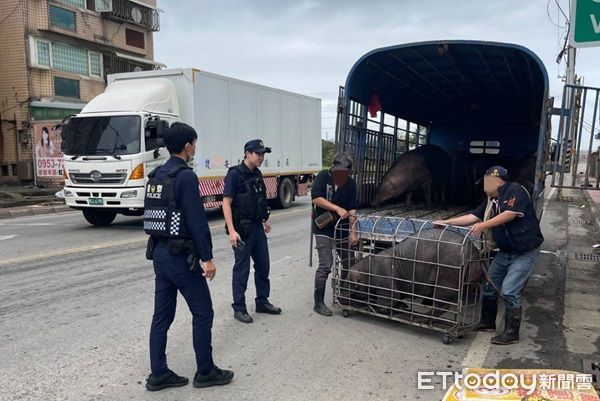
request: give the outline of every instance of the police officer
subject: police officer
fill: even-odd
[[[532,270],[534,264],[540,253],[540,247],[544,240],[530,195],[519,183],[510,182],[508,171],[501,166],[493,166],[487,170],[484,179],[484,190],[489,198],[468,215],[442,221],[434,222],[438,224],[445,224],[462,226],[473,225],[472,234],[479,235],[484,231],[491,230],[493,239],[499,250],[489,268],[489,275],[494,285],[486,284],[483,295],[482,314],[477,330],[494,332],[496,328],[496,321],[498,297],[499,290],[505,303],[505,324],[504,331],[491,339],[491,343],[502,345],[519,342],[519,333],[522,314],[521,293]],[[491,206],[491,214],[489,220],[485,214]]]
[[[265,147],[261,139],[256,139],[247,142],[244,147],[244,160],[238,165],[230,168],[225,178],[223,197],[223,210],[230,242],[234,251],[235,261],[233,269],[232,281],[234,318],[244,323],[252,323],[253,319],[248,313],[245,300],[245,296],[250,270],[250,257],[254,262],[256,294],[256,313],[281,314],[281,309],[272,305],[269,301],[270,290],[269,271],[270,267],[268,246],[266,234],[270,232],[272,226],[267,222],[269,215],[269,209],[267,205],[266,188],[259,169],[264,159],[264,153],[271,153],[271,148]]]
[[[188,385],[189,379],[178,375],[168,369],[165,351],[167,342],[167,333],[175,316],[178,291],[183,295],[193,316],[193,344],[196,357],[197,369],[193,383],[194,387],[204,387],[227,384],[233,379],[233,372],[219,369],[212,361],[211,332],[213,320],[212,300],[206,280],[215,278],[216,268],[213,262],[211,237],[199,191],[197,175],[187,165],[195,154],[197,135],[193,128],[183,123],[174,123],[168,130],[164,140],[171,157],[164,165],[150,173],[145,198],[144,230],[150,235],[146,257],[153,260],[155,275],[155,305],[150,334],[150,351],[151,373],[147,380],[146,388],[151,391]]]
[[[316,177],[311,190],[311,195],[313,206],[312,234],[314,233],[319,262],[318,268],[315,274],[314,303],[314,311],[325,316],[331,316],[332,312],[324,303],[324,295],[326,287],[326,282],[331,271],[334,259],[334,248],[336,241],[342,263],[342,279],[346,278],[350,256],[350,251],[348,245],[348,235],[352,246],[357,244],[358,238],[354,225],[356,218],[357,199],[356,182],[351,176],[352,160],[347,153],[335,153],[331,169],[321,171]],[[334,231],[339,218],[343,220],[338,225],[339,230]]]

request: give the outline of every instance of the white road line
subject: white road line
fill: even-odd
[[[17,235],[3,235],[5,236],[0,236],[0,241],[5,240],[13,239],[14,238],[19,236]]]
[[[57,223],[4,223],[0,222],[0,226],[49,226],[60,225]]]
[[[271,266],[283,261],[290,259],[291,259],[291,256],[287,256],[285,257],[280,259],[276,261],[271,263]]]
[[[469,368],[467,367],[474,368],[483,367],[483,364],[491,346],[490,339],[492,333],[481,332],[477,332],[476,336],[471,345],[461,365],[462,367]]]
[[[31,262],[51,257],[64,256],[72,254],[104,249],[116,246],[127,245],[145,242],[148,238],[145,234],[141,236],[136,236],[130,239],[105,243],[101,243],[89,246],[61,250],[40,255],[35,255],[0,261],[0,266],[22,263]],[[277,212],[272,215],[272,218],[277,218],[294,215],[308,213],[309,207],[295,210]],[[212,232],[223,229],[223,223],[222,220],[220,222],[210,225],[209,228]]]

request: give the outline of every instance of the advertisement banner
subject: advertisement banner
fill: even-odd
[[[61,148],[61,141],[62,139],[60,129],[53,129],[53,126],[60,122],[53,122],[37,123],[33,124],[34,132],[34,147],[36,166],[36,173],[38,177],[62,177],[63,173],[63,154]]]

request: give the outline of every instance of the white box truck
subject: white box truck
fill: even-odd
[[[193,167],[199,178],[199,186],[205,207],[219,207],[222,202],[223,180],[229,168],[243,160],[243,145],[250,139],[261,138],[273,151],[267,154],[262,167],[269,198],[277,207],[288,208],[295,196],[307,195],[307,180],[321,169],[321,104],[319,99],[217,75],[195,69],[167,69],[109,75],[107,89],[87,104],[80,113],[70,118],[62,125],[65,179],[64,193],[67,206],[81,210],[89,223],[102,226],[110,224],[117,214],[142,215],[145,183],[149,172],[169,158],[161,137],[170,124],[179,121],[193,126],[198,134],[197,149]]]

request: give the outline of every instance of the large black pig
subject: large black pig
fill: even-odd
[[[444,203],[447,189],[449,184],[451,167],[450,159],[444,150],[435,145],[423,145],[411,151],[404,153],[386,173],[378,189],[372,204],[377,207],[385,202],[406,194],[406,205],[410,206],[413,191],[419,190],[423,191],[426,202],[430,206],[433,202]]]
[[[448,302],[458,302],[461,276],[466,288],[473,288],[482,278],[482,269],[486,267],[487,261],[480,259],[480,254],[471,241],[465,238],[462,234],[442,228],[433,228],[413,234],[394,246],[379,253],[365,257],[349,268],[347,288],[342,294],[345,299],[365,299],[364,294],[370,294],[369,302],[384,310],[402,306],[401,299],[412,296],[423,299],[423,304],[435,305],[426,315],[440,317],[448,306]]]

